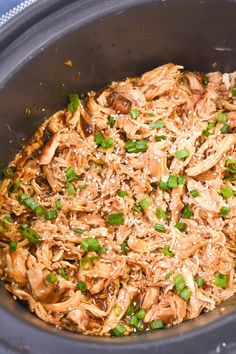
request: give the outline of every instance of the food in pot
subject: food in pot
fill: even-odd
[[[79,100],[77,94],[72,94],[67,108],[55,113],[40,126],[32,139],[3,171],[4,176],[0,188],[0,247],[0,274],[6,289],[19,299],[27,301],[31,310],[43,320],[61,328],[90,335],[119,336],[157,330],[194,318],[234,295],[236,291],[235,263],[236,191],[236,74],[185,72],[181,66],[168,64],[145,73],[141,77],[129,78],[121,82],[114,82],[108,87],[96,93],[90,92],[85,99]]]

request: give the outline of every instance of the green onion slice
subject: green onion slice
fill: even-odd
[[[41,242],[41,240],[37,232],[33,229],[27,224],[21,224],[20,229],[20,230],[22,234],[29,242],[33,244],[37,244],[37,243]]]
[[[194,189],[190,191],[191,196],[194,198],[198,197],[199,195],[199,191],[198,191],[195,189]]]
[[[78,178],[77,174],[76,173],[72,167],[68,167],[65,171],[66,179],[67,182],[71,182],[77,180]]]
[[[156,223],[155,225],[155,229],[157,232],[164,233],[165,232],[165,228],[164,225],[160,224],[161,223]]]
[[[125,148],[128,153],[133,153],[146,152],[148,148],[148,144],[147,141],[143,140],[134,141],[130,140],[127,140],[125,144]]]
[[[13,252],[16,251],[18,242],[15,240],[16,241],[11,241],[9,244],[9,252]]]
[[[148,209],[151,203],[149,198],[146,197],[142,199],[139,203],[139,204],[143,210]]]
[[[123,225],[124,223],[124,217],[123,213],[115,213],[108,215],[108,224],[111,225]]]
[[[76,285],[77,285],[78,289],[83,292],[87,290],[87,287],[85,282],[83,281],[78,281]]]
[[[236,173],[236,160],[234,159],[227,159],[225,163],[225,165],[228,169],[228,171],[232,173]]]
[[[175,227],[179,229],[181,231],[182,231],[186,230],[187,226],[187,224],[182,222],[177,222],[175,225]]]
[[[221,288],[225,288],[227,283],[227,279],[226,275],[218,273],[215,277],[215,284],[216,286]]]
[[[55,284],[57,281],[57,276],[55,274],[51,273],[49,273],[48,275],[47,273],[46,280],[46,281],[52,284]]]
[[[57,216],[57,211],[55,210],[49,210],[44,212],[44,216],[45,220],[51,220],[56,218]]]
[[[90,238],[83,239],[81,243],[81,247],[82,247],[84,251],[93,251],[97,252],[100,248],[99,241],[95,238],[90,237]]]
[[[137,119],[140,115],[140,111],[139,110],[135,108],[136,109],[131,110],[130,113],[130,117],[133,119]]]
[[[124,197],[128,195],[128,193],[126,191],[122,190],[118,190],[117,195],[117,196],[122,197]]]
[[[164,255],[169,257],[172,258],[176,255],[170,250],[170,246],[168,245],[164,245],[163,252]]]
[[[164,122],[160,121],[155,121],[157,122],[153,122],[149,123],[149,127],[153,129],[160,129],[164,128],[165,125]]]
[[[188,219],[189,219],[193,216],[193,212],[190,206],[186,204],[182,210],[181,213],[183,218]]]
[[[164,328],[164,325],[162,321],[160,320],[155,320],[151,322],[150,324],[150,328],[153,332],[155,330]]]
[[[69,97],[69,103],[67,107],[67,110],[73,113],[76,112],[79,106],[80,102],[79,98],[77,94],[70,94]]]
[[[156,210],[156,216],[161,219],[165,221],[167,218],[166,211],[160,207],[159,206]]]
[[[226,187],[222,187],[220,190],[221,195],[226,199],[227,199],[234,196],[234,194],[233,190],[229,187],[225,186]]]
[[[190,156],[190,154],[189,150],[188,150],[185,148],[184,148],[180,150],[175,152],[175,155],[178,160],[182,160]]]
[[[125,332],[127,331],[126,327],[122,324],[120,324],[116,325],[113,329],[112,332],[114,335],[119,337],[124,336]]]

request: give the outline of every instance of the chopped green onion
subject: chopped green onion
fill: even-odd
[[[172,274],[172,272],[169,272],[165,275],[164,280],[168,280]]]
[[[156,209],[156,216],[161,219],[164,220],[168,219],[167,218],[166,211],[163,209],[159,207]]]
[[[149,198],[146,197],[142,199],[139,203],[139,204],[143,210],[148,209],[148,207],[149,207],[151,203]]]
[[[73,113],[76,112],[79,106],[80,102],[79,98],[77,94],[70,94],[69,97],[69,103],[67,107],[67,110]]]
[[[185,176],[178,176],[178,185],[182,185],[186,183],[187,177]]]
[[[100,248],[99,241],[95,238],[90,237],[90,238],[83,239],[81,243],[81,247],[82,247],[84,251],[93,251],[97,252]]]
[[[57,276],[55,274],[51,273],[49,273],[48,275],[47,273],[46,280],[46,281],[52,284],[55,284],[57,281]]]
[[[211,133],[208,129],[206,129],[202,131],[202,135],[208,137],[212,134]]]
[[[193,216],[193,212],[190,206],[186,204],[182,210],[181,213],[183,218],[188,219],[189,219]]]
[[[194,189],[190,191],[191,196],[194,198],[198,197],[199,195],[199,191],[198,191],[195,189]]]
[[[60,211],[62,209],[62,205],[60,200],[56,200],[54,203],[56,210]]]
[[[116,122],[116,121],[115,117],[111,116],[109,116],[108,119],[108,124],[109,124],[111,128],[113,128]]]
[[[170,250],[170,246],[168,245],[164,245],[163,252],[164,255],[169,257],[172,258],[176,255]]]
[[[87,287],[85,282],[83,281],[78,281],[76,285],[77,285],[78,289],[83,292],[87,290]]]
[[[116,328],[115,326],[112,331],[114,334],[115,335],[121,337],[119,336],[124,336],[124,334],[127,330],[125,326],[122,324],[118,324],[117,326],[116,324]]]
[[[159,184],[159,188],[162,190],[168,190],[168,183],[163,181],[160,181]]]
[[[230,208],[228,207],[223,206],[222,208],[221,206],[220,213],[223,217],[224,216],[228,215],[230,212]]]
[[[136,314],[136,316],[137,316],[139,320],[144,320],[144,319],[146,315],[146,311],[144,309],[140,309]]]
[[[130,111],[130,117],[133,119],[137,119],[140,115],[140,111],[138,109],[134,109]]]
[[[215,284],[216,286],[221,288],[225,288],[227,283],[227,279],[226,275],[222,274],[221,275],[220,273],[216,275],[215,278]]]
[[[149,127],[153,129],[160,129],[164,128],[165,125],[164,122],[160,121],[155,121],[157,122],[153,122],[149,123]]]
[[[76,173],[72,167],[68,167],[65,171],[66,179],[67,182],[71,182],[77,180],[78,178],[77,174]]]
[[[227,199],[233,196],[234,196],[233,190],[229,187],[222,187],[220,190],[220,192],[225,199]]]
[[[187,226],[187,224],[182,222],[177,222],[175,225],[175,227],[179,229],[181,231],[182,231],[186,230]]]
[[[100,253],[98,254],[106,254],[108,250],[106,247],[101,247],[98,252]]]
[[[162,321],[160,320],[155,320],[150,323],[150,328],[152,331],[155,330],[164,328],[164,325]]]
[[[30,243],[35,244],[41,242],[41,241],[37,232],[33,229],[28,226],[28,224],[21,224],[21,232],[22,234]]]
[[[231,91],[232,92],[232,96],[236,96],[236,87],[233,87]]]
[[[157,115],[153,112],[152,112],[148,113],[148,115],[149,117],[153,117]]]
[[[9,244],[9,252],[13,252],[16,251],[18,242],[15,240],[16,241],[11,241]]]
[[[177,175],[172,173],[172,174],[169,175],[167,183],[168,187],[169,188],[173,189],[178,187],[178,180]]]
[[[178,160],[182,160],[190,156],[190,154],[189,150],[188,150],[185,148],[184,148],[180,150],[175,152],[175,155]]]
[[[75,186],[71,183],[67,185],[67,190],[68,196],[75,196],[76,194],[76,190]]]
[[[202,133],[202,134],[207,137],[210,135],[211,135],[211,134],[210,130],[214,128],[216,124],[216,122],[209,122],[207,126],[207,129],[203,130]]]
[[[25,193],[21,194],[18,196],[18,200],[20,204],[25,205],[24,203],[26,199],[28,199],[30,196],[27,194],[23,194]]]
[[[165,140],[168,138],[164,135],[158,135],[160,136],[156,135],[155,137],[155,141],[158,142],[163,141],[161,140]]]
[[[104,137],[101,133],[96,133],[94,139],[96,144],[101,147],[105,149],[108,149],[114,146],[114,141],[111,137],[105,138]]]
[[[173,278],[174,282],[175,285],[178,291],[179,292],[185,288],[186,286],[185,281],[182,275],[180,274],[177,275]]]
[[[137,327],[138,325],[139,320],[137,316],[138,315],[133,315],[130,319],[129,324],[132,326]]]
[[[202,79],[203,86],[204,84],[206,86],[209,82],[209,78],[207,76],[203,76]]]
[[[228,124],[224,124],[222,128],[220,130],[222,134],[227,134],[228,133],[230,128]]]
[[[127,240],[125,240],[121,245],[121,247],[120,245],[122,253],[126,255],[130,250],[129,246],[128,245]]]
[[[134,203],[133,207],[132,208],[134,211],[139,213],[142,212],[143,209],[142,208],[139,203]]]
[[[228,171],[232,173],[236,173],[236,160],[232,159],[227,159],[225,163],[225,165],[228,169]]]
[[[101,145],[102,148],[107,149],[108,149],[114,146],[114,141],[111,137],[107,137],[109,138],[104,139]]]
[[[204,285],[204,279],[199,277],[197,277],[196,281],[199,288],[202,288]]]
[[[38,205],[33,198],[30,197],[24,200],[24,205],[26,206],[33,211],[35,210]]]
[[[122,190],[118,190],[117,195],[117,196],[122,197],[124,197],[128,195],[128,193],[126,191]]]
[[[14,181],[16,182],[9,183],[11,184],[8,186],[8,192],[9,194],[14,193],[20,188],[21,184],[22,183],[18,180]]]
[[[51,220],[56,218],[57,216],[57,211],[55,210],[49,210],[44,212],[44,216],[45,220]]]
[[[123,225],[124,223],[124,217],[123,213],[115,213],[108,215],[108,224],[111,225]]]
[[[217,117],[217,121],[221,123],[225,123],[227,120],[227,113],[220,113],[222,112],[218,113]]]
[[[89,186],[86,184],[82,184],[84,185],[79,185],[78,188],[82,190],[87,188]]]
[[[161,223],[156,223],[155,225],[155,229],[157,232],[164,233],[165,232],[165,228],[164,225],[160,224]]]
[[[126,312],[125,315],[128,316],[129,316],[135,313],[135,312],[139,311],[139,306],[140,305],[136,304],[132,306],[130,306],[128,307]]]
[[[85,231],[80,228],[75,228],[74,231],[76,233],[81,234],[85,233],[83,232]]]
[[[187,302],[191,298],[192,294],[192,291],[190,290],[186,287],[180,291],[179,294],[182,299]]]
[[[7,166],[3,168],[2,172],[4,177],[9,179],[13,179],[15,171],[16,171],[16,168],[14,166],[10,166],[10,167]]]
[[[13,223],[14,221],[10,215],[8,215],[4,217],[4,221],[8,222],[9,223]]]
[[[125,315],[128,316],[132,315],[135,311],[134,307],[130,306],[129,306],[126,311]]]
[[[66,280],[70,279],[69,278],[69,277],[64,268],[61,268],[60,273],[61,277],[65,279]]]
[[[209,130],[213,129],[216,125],[216,123],[214,120],[213,122],[209,122],[207,128]]]
[[[147,141],[143,140],[131,141],[133,140],[127,140],[125,144],[125,148],[128,153],[133,153],[146,152],[148,148],[148,144]]]
[[[39,205],[34,209],[34,212],[37,213],[35,214],[39,216],[44,214],[45,212],[45,210],[43,206]]]
[[[142,320],[139,320],[137,325],[136,328],[138,331],[143,331],[144,329],[144,324]]]
[[[100,133],[96,133],[98,134],[95,134],[94,138],[95,144],[96,142],[97,146],[101,146],[104,140],[104,138],[102,134]]]

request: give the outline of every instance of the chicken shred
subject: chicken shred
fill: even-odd
[[[44,321],[64,329],[91,335],[109,336],[122,334],[126,335],[140,331],[150,331],[158,320],[164,326],[174,325],[199,316],[202,312],[213,310],[217,305],[235,295],[236,291],[235,258],[236,194],[236,99],[230,90],[235,87],[235,74],[185,72],[181,66],[170,63],[144,73],[141,77],[129,78],[121,82],[114,82],[103,90],[88,93],[87,97],[80,100],[77,109],[68,107],[52,115],[40,126],[34,136],[4,171],[4,177],[0,185],[0,276],[7,290],[19,299],[27,302],[31,310]],[[184,283],[179,289],[176,280],[180,275]]]

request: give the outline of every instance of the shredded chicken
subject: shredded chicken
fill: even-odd
[[[174,325],[199,316],[202,312],[212,310],[220,303],[236,294],[235,256],[236,198],[236,98],[231,92],[234,87],[236,73],[230,74],[213,73],[206,75],[199,73],[184,72],[182,66],[167,63],[138,77],[115,83],[97,93],[91,92],[80,101],[77,96],[71,94],[69,107],[52,115],[40,126],[32,139],[15,158],[4,171],[4,177],[0,185],[0,275],[5,288],[18,298],[27,302],[31,310],[44,321],[65,329],[90,335],[127,335],[133,332],[153,330],[157,327]]]

